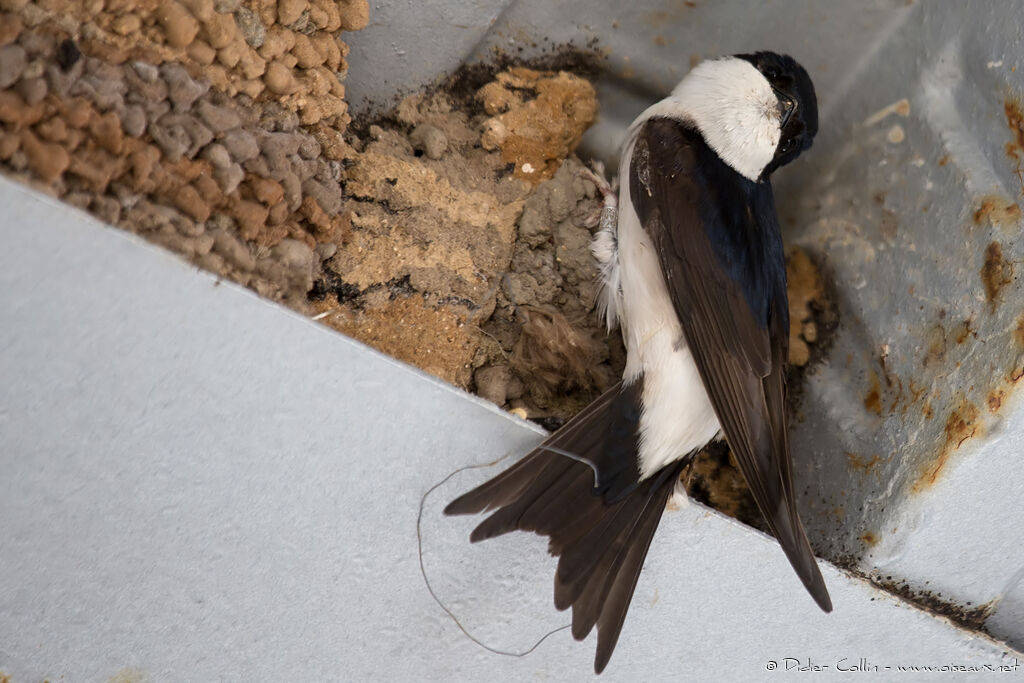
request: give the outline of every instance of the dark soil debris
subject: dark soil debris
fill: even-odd
[[[973,608],[961,606],[948,601],[941,596],[928,591],[915,589],[905,582],[897,582],[879,577],[866,576],[872,583],[882,589],[895,595],[920,608],[937,615],[945,617],[962,627],[972,631],[986,633],[984,626],[994,607],[993,603],[987,603]]]

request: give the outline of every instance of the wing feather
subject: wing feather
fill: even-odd
[[[797,513],[785,416],[785,364],[788,351],[788,305],[786,297],[785,265],[770,183],[755,183],[730,170],[707,146],[699,134],[677,119],[654,118],[639,129],[630,166],[630,195],[637,215],[655,245],[673,305],[718,418],[753,495],[768,524],[807,589],[825,611],[832,609],[830,599]]]

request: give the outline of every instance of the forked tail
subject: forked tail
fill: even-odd
[[[531,531],[549,537],[549,552],[559,557],[553,598],[559,611],[572,607],[572,636],[582,641],[596,625],[599,634],[594,671],[603,672],[616,646],[651,540],[686,461],[675,462],[641,483],[636,462],[637,432],[641,379],[628,386],[620,382],[514,466],[449,504],[444,513],[454,515],[495,511],[471,533],[471,541],[478,542],[516,530]]]

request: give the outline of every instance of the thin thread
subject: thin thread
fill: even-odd
[[[467,466],[457,469],[427,490],[421,498],[416,525],[420,571],[427,589],[433,599],[449,617],[466,637],[482,648],[495,654],[513,657],[522,657],[531,653],[536,649],[549,637],[559,632],[570,628],[572,624],[567,624],[546,633],[530,648],[521,652],[514,652],[504,651],[493,647],[483,642],[467,630],[448,606],[444,604],[433,588],[426,573],[423,556],[421,523],[426,500],[428,496],[456,475],[467,470],[490,467],[499,463],[509,456],[504,456],[488,463]]]

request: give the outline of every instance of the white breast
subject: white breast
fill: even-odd
[[[620,305],[616,307],[627,352],[627,361],[624,378],[628,380],[643,376],[643,409],[640,426],[640,459],[642,479],[650,476],[667,464],[683,457],[713,440],[720,431],[720,427],[676,315],[653,243],[640,224],[629,195],[629,166],[633,145],[630,141],[624,151],[620,167],[621,184],[617,238],[618,246],[618,281],[621,288]]]
[[[643,377],[643,409],[640,427],[640,464],[642,477],[647,477],[719,436],[720,427],[676,315],[652,241],[639,222],[629,195],[630,162],[638,128],[651,117],[672,117],[695,127],[721,160],[742,175],[756,181],[773,156],[780,137],[777,100],[769,82],[748,61],[731,57],[703,62],[692,70],[668,97],[647,109],[629,128],[620,163],[619,215],[616,235],[603,230],[595,240],[593,252],[601,263],[605,288],[601,305],[610,326],[619,321],[628,353],[624,379]]]

